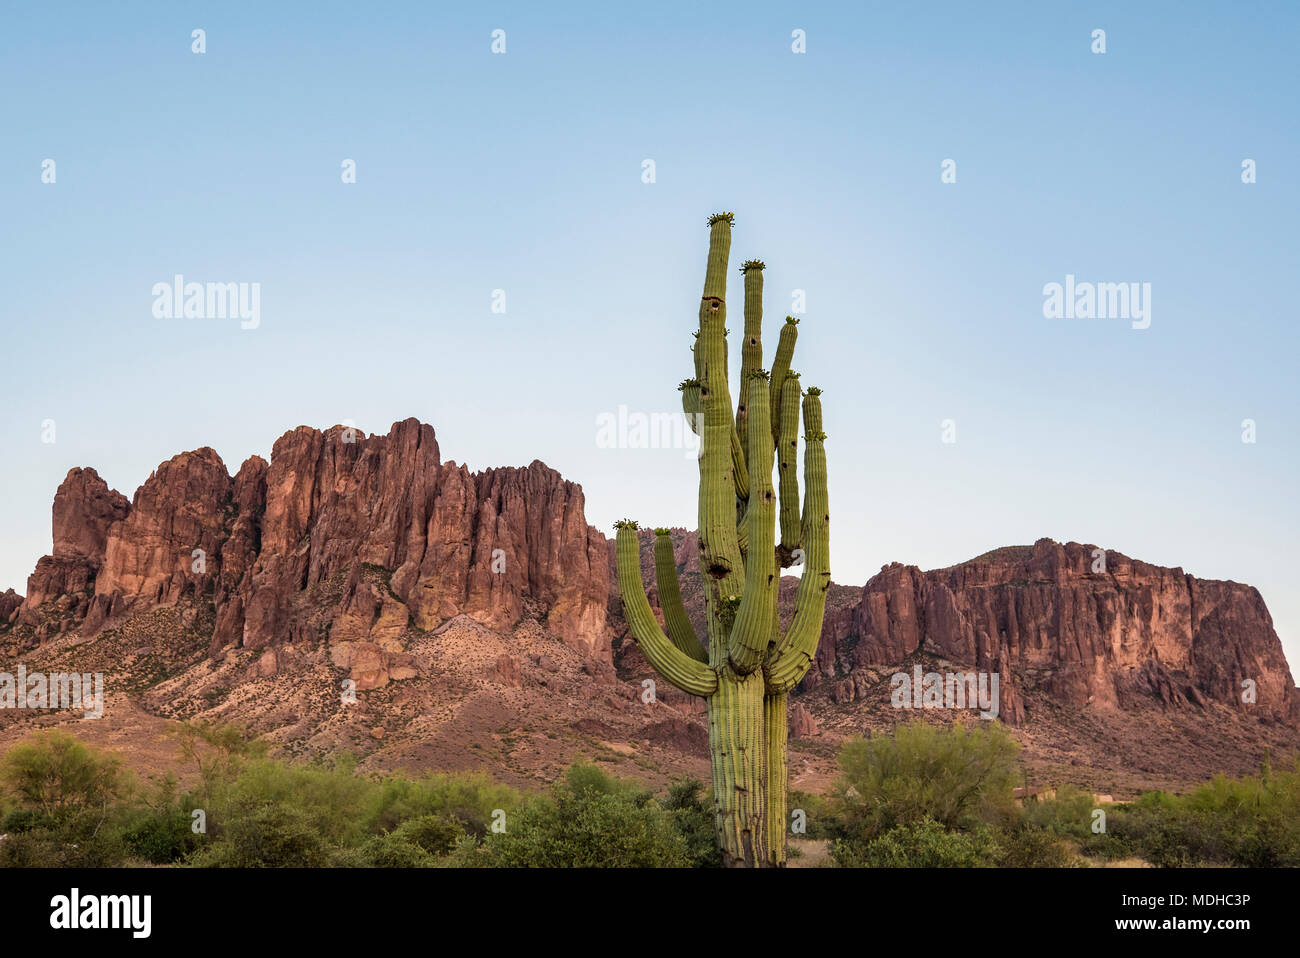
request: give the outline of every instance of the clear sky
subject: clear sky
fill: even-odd
[[[291,427],[351,421],[371,433],[411,415],[435,425],[444,457],[478,468],[543,460],[585,487],[589,521],[608,532],[623,515],[656,525],[694,525],[696,466],[678,449],[600,449],[596,425],[602,412],[673,412],[690,365],[710,212],[736,212],[733,266],[753,256],[767,261],[769,350],[796,288],[807,292],[795,367],[825,391],[835,580],[856,585],[894,559],[931,569],[1043,536],[1094,543],[1144,560],[1260,588],[1295,670],[1300,659],[1300,598],[1297,594],[1297,316],[1300,14],[1294,4],[1112,3],[789,4],[319,3],[6,4],[0,14],[0,215],[4,233],[0,587],[18,588],[50,544],[50,499],[69,467],[90,464],[126,496],[173,453],[210,444],[232,471]],[[156,319],[152,287],[179,273],[191,281],[260,283],[260,326],[242,330],[237,319]],[[1149,329],[1121,319],[1045,318],[1043,286],[1076,281],[1151,283]],[[731,329],[740,329],[740,274],[733,272]],[[356,160],[356,184],[341,182],[343,160]],[[192,53],[192,30],[206,30],[206,53]],[[1257,183],[1242,183],[1242,160],[1255,160]],[[941,182],[943,160],[956,161],[956,183]],[[506,53],[491,52],[493,30],[505,30]],[[1256,443],[1242,442],[1242,420],[1255,420]],[[1105,29],[1106,53],[1092,53],[1094,29]],[[806,31],[806,54],[792,52],[794,30]],[[43,160],[55,160],[56,182],[42,183]],[[41,442],[45,419],[56,421],[55,443]],[[954,421],[956,442],[942,442],[941,421]],[[505,290],[505,313],[492,312],[493,290]]]

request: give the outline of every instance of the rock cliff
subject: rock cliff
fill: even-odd
[[[583,490],[542,463],[472,473],[463,465],[441,461],[433,428],[412,419],[395,424],[387,436],[369,436],[341,425],[325,431],[300,426],[276,440],[269,463],[253,456],[231,478],[217,452],[207,447],[178,455],[159,466],[128,502],[90,469],[72,469],[54,497],[53,555],[42,558],[29,580],[26,599],[11,613],[43,639],[74,629],[89,637],[144,610],[173,605],[183,596],[209,597],[216,617],[210,652],[232,647],[257,650],[311,638],[316,625],[300,614],[312,591],[333,582],[342,586],[342,600],[327,626],[333,659],[365,684],[382,683],[403,667],[398,636],[409,626],[425,632],[462,613],[492,629],[507,630],[530,610],[558,637],[596,659],[610,659],[605,610],[609,591],[605,538],[585,523]],[[363,569],[377,574],[380,586],[360,575]]]

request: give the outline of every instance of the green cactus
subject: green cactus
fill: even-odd
[[[770,374],[762,368],[762,261],[744,263],[745,325],[739,400],[733,411],[726,361],[725,292],[733,214],[711,216],[708,262],[695,345],[695,377],[682,383],[683,407],[701,437],[698,532],[700,567],[706,593],[707,637],[697,636],[683,608],[671,540],[666,529],[655,529],[655,572],[667,632],[660,626],[648,602],[642,581],[637,523],[616,523],[618,580],[629,630],[658,674],[682,690],[707,699],[717,840],[726,865],[742,867],[783,867],[786,861],[787,805],[787,693],[801,680],[815,657],[830,578],[826,463],[819,388],[803,389],[790,367],[799,321],[786,317]],[[777,608],[780,571],[801,561],[805,565],[790,626],[782,634]],[[801,407],[804,426],[804,492],[801,514],[796,466]],[[780,498],[772,488],[775,466]]]

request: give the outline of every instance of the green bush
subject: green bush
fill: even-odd
[[[1050,799],[1027,799],[1024,806],[1024,818],[1031,825],[1059,836],[1066,836],[1082,841],[1092,834],[1093,812],[1096,806],[1091,792],[1069,785],[1062,785],[1056,791],[1055,797]]]
[[[1233,779],[1221,775],[1183,796],[1158,791],[1143,794],[1133,804],[1109,809],[1105,836],[1089,836],[1083,843],[1084,854],[1108,859],[1136,855],[1159,867],[1184,867],[1201,864],[1247,867],[1300,867],[1300,759],[1293,759],[1289,769],[1276,774],[1266,761],[1259,775]]]
[[[685,867],[692,863],[686,840],[674,824],[672,815],[659,806],[642,786],[618,781],[592,765],[577,762],[547,796],[533,799],[505,821],[505,832],[490,832],[480,853],[463,844],[455,849],[456,864],[468,866],[521,867]]]
[[[418,845],[393,833],[380,836],[373,836],[357,847],[338,850],[331,855],[330,864],[334,867],[413,868],[431,867],[436,861],[435,857]]]
[[[1000,867],[1021,868],[1055,868],[1070,867],[1075,864],[1076,859],[1069,842],[1058,833],[1026,822],[1008,827],[998,833],[997,841],[1000,851],[997,863]]]
[[[837,864],[844,867],[897,868],[953,868],[992,867],[998,864],[1001,850],[989,829],[981,824],[968,832],[953,831],[931,818],[923,818],[916,822],[896,826],[863,845],[840,839],[832,843],[831,854]]]
[[[401,840],[414,846],[435,857],[441,857],[449,853],[459,838],[467,832],[460,819],[439,815],[423,815],[403,822],[391,833]]]
[[[177,808],[157,811],[151,810],[131,816],[122,829],[122,837],[131,854],[150,863],[159,864],[178,862],[198,847],[198,836],[192,830],[192,818],[184,810]]]
[[[393,830],[405,821],[429,815],[459,821],[462,829],[480,838],[488,834],[495,810],[500,809],[508,813],[522,804],[522,797],[517,790],[494,782],[483,773],[435,773],[416,780],[398,772],[382,780],[368,799],[362,820],[367,831],[377,833]]]
[[[37,812],[47,820],[61,820],[95,808],[103,813],[118,796],[122,783],[119,760],[88,747],[67,732],[55,729],[37,735],[11,748],[0,763],[0,782],[23,807]]]
[[[222,825],[219,838],[194,853],[188,863],[200,867],[250,868],[255,867],[322,867],[328,863],[329,852],[310,815],[298,808],[282,805],[268,805],[238,812]]]
[[[702,782],[692,778],[687,778],[672,785],[662,804],[663,809],[668,813],[675,828],[685,843],[689,864],[693,867],[722,867],[721,854],[717,846],[712,805],[708,799]]]
[[[1019,746],[1001,726],[983,722],[969,731],[958,724],[944,729],[917,722],[895,728],[893,735],[851,740],[842,747],[838,760],[844,773],[835,786],[837,836],[860,845],[898,826],[932,820],[949,829],[970,828],[980,823],[999,824],[1013,821],[1017,815],[1011,792],[1017,776],[1016,756]]]

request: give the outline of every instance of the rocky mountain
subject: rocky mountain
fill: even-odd
[[[1030,719],[1022,698],[1025,690],[1040,691],[1059,703],[1105,711],[1157,702],[1172,708],[1203,707],[1213,702],[1266,721],[1295,722],[1300,716],[1300,698],[1267,609],[1257,589],[1239,583],[1199,579],[1178,569],[1160,568],[1096,546],[1040,540],[1032,546],[1002,548],[952,567],[928,572],[894,562],[864,585],[858,603],[829,615],[814,670],[804,687],[828,686],[836,701],[853,701],[871,667],[900,662],[918,651],[1001,675],[1002,718],[1013,725]]]
[[[183,453],[160,465],[128,502],[90,469],[71,470],[53,499],[53,553],[39,560],[23,596],[0,594],[0,659],[34,668],[104,671],[117,699],[94,733],[156,747],[158,722],[193,716],[241,722],[292,752],[359,751],[372,766],[486,767],[515,782],[548,780],[577,751],[594,751],[643,775],[703,774],[707,755],[701,702],[658,683],[655,697],[642,694],[652,672],[627,634],[614,580],[612,543],[586,522],[582,489],[542,463],[477,472],[441,459],[432,427],[407,419],[380,437],[341,427],[291,430],[275,442],[269,462],[251,456],[232,477],[211,448]],[[912,719],[979,721],[974,714],[898,708],[892,692],[899,671],[997,673],[999,718],[1015,729],[1031,767],[1044,777],[1115,792],[1252,770],[1265,752],[1300,748],[1300,700],[1264,602],[1251,586],[1202,579],[1085,545],[1042,540],[929,572],[894,562],[861,587],[832,585],[818,660],[791,700],[792,775],[805,788],[834,774],[834,748],[842,738]],[[673,535],[684,601],[701,635],[705,633],[696,536],[680,528]],[[58,717],[0,716],[0,739]],[[643,578],[657,606],[649,531],[643,533]],[[779,590],[782,617],[789,622],[797,577],[784,576]]]
[[[210,602],[216,620],[208,652],[215,657],[226,649],[271,650],[274,663],[277,648],[328,638],[331,656],[365,689],[408,667],[399,637],[408,626],[425,632],[462,613],[492,629],[512,628],[534,602],[550,631],[592,656],[609,660],[605,615],[609,588],[604,537],[585,523],[583,490],[541,463],[476,473],[441,458],[432,427],[412,419],[395,424],[387,436],[369,436],[339,425],[325,432],[302,426],[276,440],[269,463],[254,455],[232,477],[215,451],[206,447],[163,462],[127,502],[91,469],[72,469],[56,492],[53,509],[53,553],[39,561],[22,604],[8,615],[42,641],[74,630],[85,639],[152,609],[173,606],[187,594]],[[323,622],[310,596],[330,582],[344,590],[337,609]],[[365,569],[379,570],[381,585],[362,580]]]

